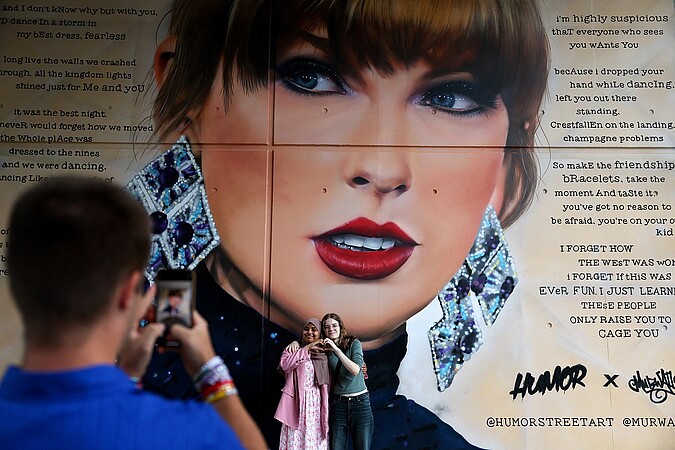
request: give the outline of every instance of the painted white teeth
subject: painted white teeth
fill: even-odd
[[[382,246],[383,240],[382,238],[368,237],[364,240],[363,248],[364,247],[371,250],[379,250]]]
[[[363,247],[366,238],[363,236],[349,234],[344,237],[344,244],[354,247]]]
[[[383,240],[382,247],[380,248],[384,249],[388,249],[394,247],[395,243],[396,243],[395,239],[391,238],[386,238],[384,239]]]
[[[378,237],[368,237],[360,235],[348,234],[342,235],[335,235],[331,237],[334,244],[341,248],[348,248],[355,251],[362,250],[371,250],[369,251],[385,250],[394,247],[396,244],[396,239],[389,237],[382,238]]]

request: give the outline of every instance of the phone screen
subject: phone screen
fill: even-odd
[[[161,270],[157,275],[155,279],[157,290],[155,300],[155,321],[167,324],[167,331],[173,324],[180,324],[188,327],[192,327],[192,313],[194,306],[195,289],[193,272],[180,270]],[[172,346],[179,346],[178,342],[164,339],[159,345]]]

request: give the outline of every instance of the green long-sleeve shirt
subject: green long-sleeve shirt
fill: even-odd
[[[357,375],[352,375],[341,363],[339,364],[339,359],[334,353],[330,353],[328,357],[328,361],[331,372],[333,375],[333,388],[332,392],[337,395],[348,395],[366,390],[366,386],[364,376],[361,369]],[[364,363],[362,346],[360,341],[357,339],[352,342],[350,348],[343,353],[361,368]],[[339,373],[336,373],[336,367],[339,365]]]

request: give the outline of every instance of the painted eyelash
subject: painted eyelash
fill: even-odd
[[[473,82],[462,80],[456,80],[442,83],[433,87],[420,96],[418,102],[422,105],[449,114],[463,116],[471,116],[477,114],[486,114],[488,110],[493,110],[497,108],[499,94],[479,84]],[[477,106],[467,110],[458,110],[446,109],[430,102],[428,98],[435,94],[446,92],[463,95],[475,102]]]
[[[279,65],[275,68],[275,72],[280,80],[286,88],[295,93],[306,96],[343,95],[348,94],[351,90],[341,77],[332,67],[312,58],[301,57],[303,58],[293,58]],[[319,91],[315,92],[301,87],[289,80],[289,77],[304,72],[315,72],[318,74],[322,74],[333,81],[341,90],[341,92],[336,92],[332,91],[326,92]]]

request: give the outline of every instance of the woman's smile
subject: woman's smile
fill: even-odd
[[[307,344],[311,343],[317,340],[320,335],[319,331],[313,324],[309,323],[304,327],[302,334],[303,341]]]
[[[333,271],[341,275],[354,279],[371,280],[387,277],[399,269],[410,257],[418,244],[394,223],[390,222],[380,225],[366,218],[360,217],[313,238],[317,253],[325,265]]]
[[[336,340],[340,335],[340,327],[338,322],[335,319],[329,318],[324,321],[323,327],[324,329],[324,333],[330,340]]]

